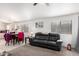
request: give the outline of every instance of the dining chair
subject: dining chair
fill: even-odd
[[[19,32],[18,35],[18,39],[19,43],[22,42],[24,42],[24,32]]]

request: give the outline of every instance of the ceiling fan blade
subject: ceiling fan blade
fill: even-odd
[[[34,3],[33,6],[35,6],[39,3]]]
[[[39,3],[34,3],[33,6],[35,6]],[[48,6],[49,6],[49,3],[43,3]]]

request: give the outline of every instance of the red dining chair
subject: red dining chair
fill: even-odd
[[[24,33],[23,32],[19,32],[18,35],[18,41],[21,42],[22,41],[23,43],[24,39]]]

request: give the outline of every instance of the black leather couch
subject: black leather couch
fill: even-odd
[[[52,49],[58,51],[62,50],[61,49],[62,43],[62,41],[60,41],[60,35],[58,34],[49,33],[47,34],[41,33],[37,33],[36,32],[35,37],[33,37],[29,38],[30,45],[39,46]]]

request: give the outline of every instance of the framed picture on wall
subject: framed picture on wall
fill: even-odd
[[[43,28],[43,26],[44,26],[42,21],[38,22],[35,23],[35,28]]]

